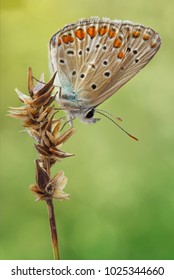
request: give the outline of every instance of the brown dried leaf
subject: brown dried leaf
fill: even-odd
[[[55,158],[60,158],[60,159],[72,156],[74,156],[74,154],[67,153],[59,149],[53,148],[52,147],[50,148],[49,149],[50,152],[54,158],[57,157]]]
[[[53,145],[55,145],[56,141],[55,137],[48,131],[46,129],[46,133],[50,141]]]
[[[43,134],[42,132],[42,137],[43,143],[46,145],[44,146],[50,147],[51,145],[51,144],[48,137],[47,136],[45,132]]]
[[[36,200],[39,201],[40,200],[44,200],[45,198],[45,193],[44,193],[41,191],[40,190],[37,184],[33,185],[30,185],[29,187],[30,189],[34,194],[37,198]]]
[[[56,71],[53,76],[48,83],[45,84],[42,89],[41,89],[34,95],[37,97],[39,97],[46,93],[46,92],[50,90],[51,87],[52,89],[52,86],[54,90],[54,87],[53,85],[55,77],[57,73]]]
[[[41,136],[40,132],[39,132],[36,130],[32,128],[27,128],[27,131],[31,137],[32,136],[37,142],[40,142]]]
[[[19,99],[24,103],[27,104],[31,104],[33,100],[32,99],[31,97],[26,95],[21,92],[16,88],[15,90],[18,95]]]
[[[61,127],[62,121],[62,119],[60,119],[56,120],[57,123],[54,128],[52,132],[52,135],[55,136],[56,136],[59,131]]]
[[[21,112],[21,114],[15,113],[9,113],[8,116],[12,117],[17,119],[24,120],[28,118],[26,114],[22,114]]]
[[[32,106],[40,107],[46,105],[49,101],[50,97],[51,99],[51,94],[54,88],[54,86],[52,86],[48,91],[35,99],[34,100],[32,103]]]
[[[43,120],[46,125],[54,115],[55,113],[54,106],[50,106],[52,107],[48,107],[44,108],[43,106],[44,110],[45,111],[39,110],[39,115],[37,119],[38,122],[43,122]]]
[[[35,147],[39,154],[40,154],[46,157],[50,157],[50,154],[48,148],[41,146],[43,145],[35,144]]]
[[[69,138],[75,133],[75,129],[71,128],[70,128],[66,131],[60,136],[56,139],[56,146],[57,146],[63,143],[69,139],[67,138]]]
[[[36,160],[35,162],[36,166],[36,180],[37,184],[41,191],[45,191],[45,188],[48,183],[50,178],[49,177],[44,169],[40,166],[39,161],[40,160]]]

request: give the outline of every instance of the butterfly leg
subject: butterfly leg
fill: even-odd
[[[73,121],[75,118],[75,116],[71,115],[70,115],[66,118],[68,119],[66,123],[69,123],[71,128],[72,126],[73,128]]]
[[[76,118],[72,116],[69,116],[68,120],[64,123],[60,131],[62,131],[67,124],[69,123],[71,128],[73,128],[73,120]]]

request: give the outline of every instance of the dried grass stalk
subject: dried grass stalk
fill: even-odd
[[[29,96],[22,93],[16,88],[16,92],[20,100],[23,104],[23,106],[16,108],[11,107],[9,113],[11,117],[21,120],[23,125],[28,133],[35,141],[35,148],[38,154],[38,159],[35,160],[35,171],[36,183],[30,186],[31,191],[36,195],[36,200],[42,200],[46,202],[48,209],[48,213],[50,225],[52,243],[54,258],[56,259],[60,259],[59,247],[56,226],[53,203],[53,199],[64,200],[68,199],[69,195],[63,191],[67,183],[67,178],[62,170],[57,173],[54,177],[51,177],[51,168],[56,162],[73,155],[62,150],[61,148],[64,142],[65,142],[74,134],[75,130],[71,128],[62,133],[60,132],[63,126],[61,118],[56,119],[55,116],[58,110],[54,108],[53,102],[57,94],[53,95],[54,85],[53,85],[56,74],[56,72],[48,83],[44,83],[44,76],[42,75],[39,82],[34,86],[32,71],[29,67],[28,74],[28,88]]]

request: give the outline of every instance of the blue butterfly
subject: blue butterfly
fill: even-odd
[[[49,45],[49,49],[50,69],[54,74],[57,70],[56,85],[60,86],[61,90],[57,96],[57,102],[67,111],[70,121],[77,117],[82,121],[88,123],[95,123],[98,119],[94,118],[94,114],[97,106],[102,103],[116,92],[121,87],[141,70],[153,57],[160,48],[161,40],[159,34],[152,29],[144,26],[127,21],[111,20],[104,18],[93,17],[89,19],[81,19],[76,23],[68,25],[58,31],[51,39]]]

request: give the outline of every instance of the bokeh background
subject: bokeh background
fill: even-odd
[[[32,139],[24,132],[19,122],[6,116],[8,106],[21,106],[14,89],[16,86],[23,92],[27,93],[27,72],[28,66],[32,66],[36,78],[44,71],[46,79],[50,77],[48,63],[47,45],[50,38],[59,28],[82,17],[88,18],[92,16],[108,17],[112,19],[126,19],[150,26],[160,33],[163,42],[160,50],[151,62],[136,76],[100,107],[123,118],[122,126],[139,138],[139,142],[134,141],[128,137],[120,130],[105,118],[101,121],[94,125],[88,125],[75,121],[76,134],[64,145],[64,150],[75,153],[75,157],[65,159],[54,167],[53,174],[58,170],[63,169],[69,180],[66,191],[71,194],[69,201],[61,202],[55,201],[55,208],[62,259],[174,259],[174,253],[174,85],[173,80],[174,42],[173,35],[174,19],[173,15],[174,7],[173,0],[160,1],[140,0],[123,1],[113,0],[90,0],[86,1],[74,0],[44,0],[40,1],[30,0],[7,0],[1,2],[1,172],[0,205],[0,259],[52,259],[52,255],[46,205],[42,202],[35,202],[35,198],[27,187],[35,181],[34,170],[34,160],[36,156]]]

